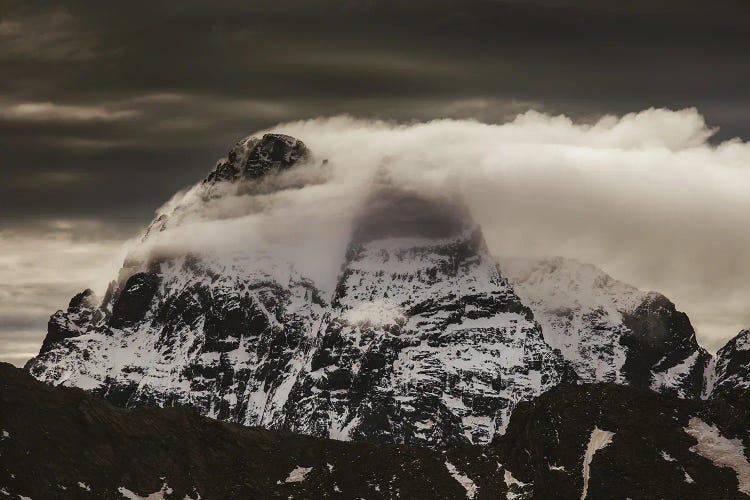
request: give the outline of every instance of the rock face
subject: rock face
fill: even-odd
[[[304,143],[292,137],[281,134],[265,134],[261,138],[249,137],[242,140],[230,151],[226,159],[219,160],[213,171],[205,179],[204,183],[232,182],[241,178],[248,179],[259,179],[273,170],[282,170],[287,169],[308,159],[310,154]]]
[[[612,382],[650,388],[657,391],[674,393],[680,397],[693,398],[700,397],[703,389],[705,372],[711,357],[696,341],[695,332],[687,316],[681,312],[664,296],[653,292],[647,293],[615,280],[596,267],[566,259],[502,259],[500,264],[521,298],[532,310],[537,321],[541,324],[545,339],[550,346],[559,350],[575,371],[581,382]]]
[[[743,330],[718,351],[707,375],[708,381],[706,389],[706,396],[712,397],[723,393],[738,392],[743,392],[750,388],[750,330]]]
[[[492,444],[503,465],[533,498],[555,498],[564,499],[655,498],[737,499],[750,497],[750,439],[747,432],[750,413],[747,397],[733,401],[718,399],[711,402],[681,399],[630,386],[607,384],[558,386],[532,401],[520,403],[513,414],[506,433]]]
[[[290,409],[294,430],[337,438],[436,446],[450,442],[487,443],[503,427],[518,401],[531,398],[559,382],[559,359],[543,340],[540,329],[497,268],[484,243],[481,233],[461,207],[448,199],[435,199],[387,185],[375,190],[357,223],[339,283],[309,366],[309,371],[293,391]]]

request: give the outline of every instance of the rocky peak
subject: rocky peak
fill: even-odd
[[[750,329],[745,329],[740,332],[719,350],[716,355],[713,368],[707,374],[706,396],[713,396],[723,393],[746,390],[750,387]]]
[[[258,179],[273,170],[283,170],[306,160],[310,157],[310,152],[303,142],[291,136],[275,133],[268,133],[259,138],[253,136],[247,137],[237,143],[229,152],[227,158],[219,161],[212,172],[208,175],[204,182],[211,183],[227,181],[231,182],[241,179]]]
[[[90,289],[85,289],[85,290],[77,294],[69,301],[68,312],[75,312],[86,308],[90,309],[95,307],[99,304],[99,300],[95,293]]]

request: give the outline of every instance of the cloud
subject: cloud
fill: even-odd
[[[16,18],[8,18],[0,21],[0,60],[15,59],[56,62],[76,62],[89,61],[95,57],[95,49],[96,43],[88,30],[82,28],[79,22],[72,14],[59,10],[52,10],[46,9],[34,14]]]
[[[621,116],[607,116],[584,123],[531,110],[502,125],[466,120],[438,120],[425,123],[400,124],[343,117],[325,118],[287,123],[271,128],[304,140],[317,159],[299,171],[312,175],[321,159],[328,159],[326,179],[288,189],[269,190],[260,195],[243,191],[192,206],[192,223],[160,236],[175,242],[180,231],[192,246],[229,244],[241,248],[274,244],[297,250],[299,268],[328,290],[347,242],[350,225],[375,170],[386,163],[395,182],[420,191],[460,190],[476,219],[482,225],[488,244],[496,255],[539,256],[560,255],[594,263],[615,277],[641,288],[662,291],[692,316],[702,342],[713,350],[750,323],[750,233],[746,229],[750,207],[750,144],[735,140],[712,145],[708,142],[714,133],[697,110],[650,109]],[[179,196],[173,203],[185,203],[181,196],[196,196],[194,191]]]
[[[109,109],[104,106],[58,104],[51,102],[38,102],[4,103],[0,102],[0,119],[4,120],[27,121],[93,122],[102,121],[120,121],[132,118],[139,114],[138,110],[128,109]]]
[[[10,229],[0,229],[0,360],[20,365],[37,353],[46,332],[46,326],[49,316],[57,310],[66,308],[71,297],[87,287],[95,287],[100,293],[104,288],[107,280],[115,276],[123,256],[122,249],[123,239],[110,234],[108,230],[91,221],[51,220],[28,226],[24,230]]]
[[[660,290],[691,316],[702,344],[714,350],[744,327],[750,326],[750,233],[747,228],[750,200],[750,144],[736,140],[711,145],[712,130],[697,110],[650,109],[637,113],[605,117],[584,122],[530,110],[503,124],[488,124],[473,120],[441,120],[406,124],[341,116],[284,123],[269,129],[302,139],[314,154],[309,163],[252,185],[194,186],[175,195],[158,213],[173,213],[178,206],[180,215],[172,218],[167,231],[156,233],[142,245],[137,238],[128,244],[127,251],[270,251],[280,258],[290,260],[328,294],[332,292],[357,213],[376,170],[386,165],[394,182],[421,192],[459,191],[484,232],[489,248],[498,256],[564,256],[596,264],[616,278],[646,290]],[[10,299],[0,316],[13,319],[4,329],[17,332],[34,323],[40,332],[48,314],[61,307],[74,292],[114,277],[123,253],[121,239],[102,233],[101,226],[58,221],[22,234],[2,234],[0,278]],[[40,282],[54,284],[49,300],[33,301]]]

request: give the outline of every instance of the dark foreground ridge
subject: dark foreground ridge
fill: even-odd
[[[280,498],[317,499],[321,498],[488,499],[580,499],[585,488],[587,499],[633,498],[642,499],[744,499],[750,467],[744,449],[750,444],[747,431],[750,414],[747,398],[703,402],[682,400],[638,388],[612,385],[561,386],[517,407],[505,435],[488,446],[463,446],[442,450],[330,440],[235,425],[205,418],[186,408],[121,409],[76,388],[49,387],[9,364],[0,364],[0,494],[35,498],[165,498],[169,499]],[[723,445],[723,464],[716,465],[706,454]]]
[[[126,410],[118,408],[79,389],[51,387],[35,380],[28,374],[7,364],[0,364],[0,499],[7,492],[13,499],[21,495],[35,500],[51,498],[136,498],[158,493],[156,498],[179,499],[243,499],[398,498],[453,499],[466,498],[466,489],[454,479],[446,466],[446,461],[475,478],[478,490],[476,498],[496,498],[505,492],[497,462],[479,447],[454,449],[445,453],[405,446],[379,446],[365,443],[328,440],[225,423],[200,416],[192,410],[180,408]]]

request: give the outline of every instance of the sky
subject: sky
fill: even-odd
[[[45,2],[0,0],[0,285],[0,360],[21,364],[38,350],[49,316],[85,286],[100,287],[113,277],[123,256],[122,244],[150,221],[155,210],[179,190],[199,180],[240,137],[280,124],[327,147],[326,134],[347,122],[315,119],[345,114],[358,119],[369,140],[388,129],[389,151],[414,133],[428,144],[445,127],[396,129],[392,126],[454,118],[452,133],[464,138],[476,123],[513,125],[502,134],[519,134],[524,142],[578,146],[577,154],[556,163],[536,149],[516,149],[515,164],[479,154],[494,151],[468,139],[457,142],[487,164],[463,178],[487,237],[496,253],[561,254],[594,263],[617,278],[644,289],[660,290],[691,316],[702,343],[712,351],[750,322],[747,237],[744,233],[748,205],[735,189],[747,185],[746,141],[750,140],[750,61],[750,5],[743,1],[597,1],[396,1],[112,2]],[[509,204],[501,214],[494,202],[500,193]],[[607,140],[599,136],[613,126],[618,130]],[[600,176],[593,158],[610,169]],[[442,153],[459,165],[454,149]],[[385,128],[370,120],[387,120]]]

